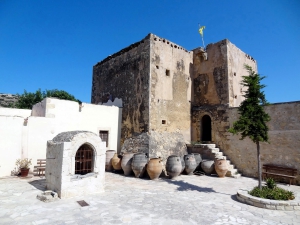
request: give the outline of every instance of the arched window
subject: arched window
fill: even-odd
[[[211,136],[212,138],[211,131],[211,120],[210,116],[206,115],[205,114],[202,118],[201,125],[202,134],[201,141],[211,141]]]
[[[75,158],[75,174],[77,174],[84,175],[88,173],[93,172],[93,165],[94,157],[93,150],[89,145],[85,144],[84,144],[77,150]]]

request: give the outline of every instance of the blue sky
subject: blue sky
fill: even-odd
[[[176,43],[189,50],[203,45],[198,30],[198,23],[206,26],[204,33],[205,44],[213,43],[227,38],[240,49],[253,57],[257,60],[259,73],[268,77],[262,82],[268,86],[264,90],[268,101],[272,103],[278,102],[299,101],[300,97],[300,30],[300,0],[294,0],[226,0],[199,0],[147,1],[125,0],[97,1],[87,0],[83,1],[23,0],[0,0],[0,93],[22,94],[26,90],[34,93],[38,88],[45,89],[58,89],[67,91],[84,102],[90,102],[91,94],[92,68],[95,64],[110,55],[145,37],[148,33],[152,33]]]

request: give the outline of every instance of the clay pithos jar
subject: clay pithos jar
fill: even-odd
[[[115,150],[108,150],[106,151],[106,155],[105,170],[108,171],[112,171],[112,161],[111,161],[113,157],[116,152]]]
[[[148,154],[146,153],[137,153],[133,155],[133,157],[131,166],[133,171],[135,175],[135,177],[140,178],[143,176],[146,169],[146,165],[148,162]]]
[[[202,160],[202,158],[200,154],[198,153],[193,153],[194,156],[196,161],[196,165],[197,165],[194,171],[198,170],[200,166],[200,164]]]
[[[150,158],[150,159],[147,165],[147,172],[151,180],[157,180],[162,172],[162,165],[161,160],[162,162],[161,158]]]
[[[185,171],[187,174],[188,175],[193,175],[193,171],[195,170],[197,166],[196,161],[194,155],[195,154],[188,154],[184,156],[185,167]]]
[[[124,153],[122,157],[121,166],[124,172],[124,175],[127,176],[131,175],[132,174],[132,170],[131,163],[132,165],[132,160],[134,153],[128,152],[129,153]]]
[[[112,161],[112,165],[113,169],[118,171],[122,169],[121,164],[121,156],[116,153],[115,153],[111,161]]]
[[[184,156],[181,156],[180,158],[182,167],[181,174],[185,169],[185,165]]]
[[[172,155],[168,157],[166,164],[166,170],[168,174],[170,179],[176,178],[181,172],[182,171],[182,167],[180,157],[175,155]]]
[[[212,160],[202,160],[201,165],[201,167],[205,174],[210,175],[215,172],[214,163],[214,161]]]
[[[224,178],[228,170],[228,164],[226,160],[224,159],[215,159],[214,163],[215,167],[215,170],[218,175],[220,178]]]

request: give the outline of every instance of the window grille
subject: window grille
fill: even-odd
[[[75,174],[77,174],[84,175],[88,173],[93,172],[93,151],[91,147],[86,144],[84,144],[77,150],[75,158]]]
[[[101,139],[101,140],[106,142],[106,147],[108,147],[109,136],[109,132],[107,131],[99,131],[99,135]]]

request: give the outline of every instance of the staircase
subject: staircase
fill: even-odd
[[[218,147],[217,149],[215,144],[195,144],[197,145],[189,146],[188,145],[188,149],[189,153],[200,153],[202,157],[202,159],[207,159],[214,160],[217,158],[225,159],[227,161],[228,165],[228,171],[226,174],[227,177],[239,178],[241,175],[235,167],[227,157],[222,153]]]

